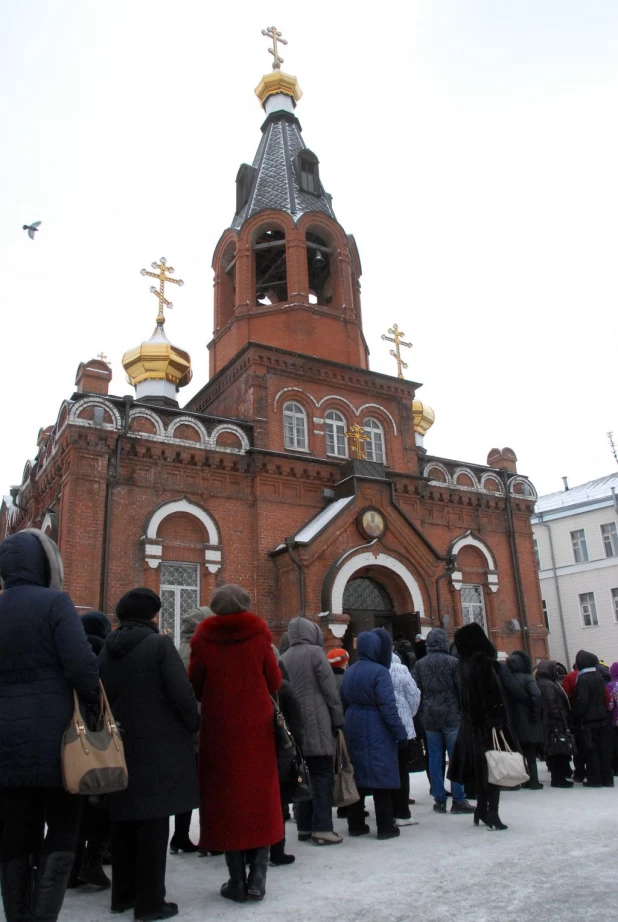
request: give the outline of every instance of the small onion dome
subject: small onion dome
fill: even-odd
[[[188,353],[172,345],[166,337],[162,323],[158,323],[151,338],[135,348],[126,352],[121,360],[126,373],[127,381],[135,387],[147,381],[168,381],[177,388],[182,387],[190,382],[192,374],[190,357]]]
[[[435,414],[432,408],[424,404],[420,400],[415,400],[412,405],[413,415],[413,423],[414,431],[423,437],[435,422]]]
[[[280,70],[275,70],[270,73],[264,75],[255,91],[255,92],[264,108],[266,101],[269,96],[281,94],[292,98],[294,107],[303,95],[296,77],[285,73]]]

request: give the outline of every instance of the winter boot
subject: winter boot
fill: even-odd
[[[176,815],[174,833],[170,842],[170,853],[175,855],[180,852],[189,853],[194,853],[199,850],[199,846],[192,843],[189,836],[190,827],[192,815],[192,810],[185,813]]]
[[[67,885],[73,865],[75,856],[73,852],[60,851],[41,855],[35,876],[31,905],[31,922],[56,922],[62,906]]]
[[[85,860],[85,841],[81,838],[77,844],[73,866],[71,872],[67,886],[67,889],[73,889],[84,885],[85,881],[80,878],[80,873]]]
[[[400,836],[400,829],[393,821],[392,825],[381,827],[378,828],[377,837],[378,840],[385,840],[398,837]]]
[[[157,922],[157,920],[162,920],[170,918],[177,915],[179,911],[178,903],[173,902],[164,902],[161,908],[152,912],[142,913],[134,913],[134,919],[138,922]]]
[[[32,878],[32,870],[30,856],[21,856],[0,865],[0,883],[5,914],[6,922],[30,922],[30,905]]]
[[[252,850],[248,853],[249,863],[249,872],[247,880],[247,890],[249,899],[253,900],[260,901],[264,898],[268,865],[269,850],[268,846]]]
[[[111,882],[103,869],[102,861],[106,846],[106,842],[94,840],[87,843],[85,854],[85,858],[78,876],[79,881],[83,883],[87,883],[101,889],[106,889],[111,886]]]
[[[459,802],[454,800],[450,812],[453,814],[470,814],[476,812],[476,808],[472,805],[466,800]]]
[[[225,858],[229,873],[229,878],[228,882],[223,884],[220,890],[221,895],[225,898],[238,902],[244,902],[248,899],[247,890],[244,852],[240,851],[226,851]]]
[[[270,847],[270,866],[281,866],[290,864],[295,861],[295,856],[290,854],[285,854],[285,845],[286,841],[285,838]]]
[[[343,840],[340,835],[333,831],[326,831],[324,832],[313,832],[311,836],[312,843],[319,846],[340,844]]]

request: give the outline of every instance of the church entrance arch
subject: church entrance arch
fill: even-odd
[[[349,616],[350,621],[343,639],[343,645],[353,661],[356,657],[356,640],[359,633],[381,627],[387,630],[393,638],[404,637],[412,642],[420,630],[420,617],[423,613],[422,598],[418,585],[410,573],[397,561],[390,559],[399,565],[396,569],[376,563],[376,559],[372,555],[371,562],[355,558],[342,568],[333,586],[333,604],[338,596],[338,588],[341,587],[340,611]],[[407,579],[398,570],[403,569]]]

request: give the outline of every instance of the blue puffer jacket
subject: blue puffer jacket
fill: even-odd
[[[345,712],[345,736],[358,787],[370,789],[398,789],[400,784],[397,749],[397,741],[407,741],[407,732],[399,716],[391,677],[389,671],[392,654],[392,642],[388,633],[381,627],[372,631],[359,634],[357,640],[357,652],[360,659],[345,674],[341,688],[341,696]]]
[[[31,787],[62,787],[60,759],[61,740],[73,712],[73,686],[85,702],[98,701],[98,671],[96,659],[88,642],[80,619],[68,595],[60,591],[62,568],[56,544],[40,532],[29,530],[8,537],[0,546],[0,573],[4,586],[0,599],[0,788]]]

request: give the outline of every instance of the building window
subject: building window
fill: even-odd
[[[618,588],[612,588],[611,591],[611,595],[614,613],[615,620],[618,624]]]
[[[542,607],[544,622],[549,633],[550,629],[547,607],[547,604],[545,600],[542,600]]]
[[[319,167],[319,161],[316,155],[311,151],[307,149],[303,149],[298,154],[296,160],[297,177],[301,190],[312,194],[318,196],[320,195]]]
[[[575,563],[587,562],[589,558],[586,539],[584,530],[582,529],[570,532]]]
[[[464,584],[461,589],[461,597],[463,620],[464,624],[475,622],[481,625],[484,630],[487,631],[483,589],[481,585],[474,585]]]
[[[295,450],[306,451],[308,447],[307,444],[307,420],[305,411],[301,405],[295,402],[289,402],[284,405],[283,412],[284,426],[285,448]]]
[[[534,551],[537,569],[540,570],[541,568],[539,550],[537,537],[533,538]]]
[[[159,618],[159,631],[163,634],[169,634],[177,647],[180,642],[180,617],[199,606],[199,565],[172,563],[161,563],[161,578],[160,595],[162,605]]]
[[[598,625],[598,619],[595,600],[593,591],[587,593],[579,594],[579,601],[583,625],[586,627],[594,626]]]
[[[618,557],[618,537],[616,523],[610,523],[601,525],[601,530],[605,555],[607,558]]]
[[[365,434],[369,436],[369,440],[365,444],[366,454],[367,460],[385,464],[384,435],[381,424],[375,418],[366,418],[363,423]]]
[[[331,410],[325,414],[326,449],[328,455],[339,457],[348,457],[346,434],[346,422],[344,416],[337,411]]]

